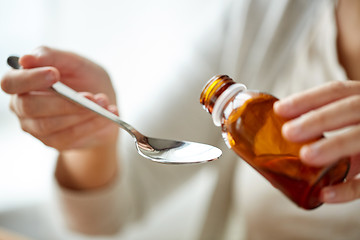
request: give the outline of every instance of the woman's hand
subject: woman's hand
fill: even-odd
[[[58,80],[78,91],[81,91],[86,97],[111,110],[116,112],[115,101],[115,95],[109,78],[107,74],[102,68],[86,59],[74,54],[45,47],[40,47],[31,54],[20,57],[20,63],[24,69],[18,70],[12,70],[4,75],[1,82],[1,86],[4,91],[12,95],[10,106],[11,110],[16,114],[20,121],[22,129],[40,140],[45,144],[60,151],[64,150],[80,148],[86,148],[114,140],[116,136],[116,127],[112,124],[91,112],[64,99],[49,89],[50,86]]]
[[[87,189],[101,186],[107,183],[113,178],[117,171],[116,144],[118,133],[118,127],[108,120],[98,116],[94,113],[67,100],[50,90],[50,86],[57,81],[60,81],[116,114],[117,112],[115,94],[108,74],[98,65],[86,59],[75,54],[46,47],[39,47],[31,54],[20,57],[19,62],[23,69],[9,71],[1,78],[1,86],[4,91],[12,95],[10,106],[11,110],[17,115],[23,130],[29,133],[41,141],[46,145],[57,149],[60,153],[56,175],[58,179],[64,186],[75,189]]]
[[[328,165],[344,157],[351,158],[351,166],[346,182],[338,185],[324,188],[321,196],[323,201],[330,203],[346,202],[360,198],[360,179],[356,178],[360,170],[360,82],[354,81],[349,81],[339,82],[337,81],[297,94],[291,96],[277,102],[274,106],[275,112],[279,115],[290,120],[283,126],[282,130],[284,137],[290,141],[297,142],[311,141],[320,137],[326,132],[338,130],[336,133],[329,137],[323,138],[302,147],[300,154],[301,160],[310,165],[321,166]]]

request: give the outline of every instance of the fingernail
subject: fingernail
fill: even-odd
[[[105,107],[106,106],[105,99],[104,99],[100,97],[95,100],[97,104],[98,104],[103,107]]]
[[[277,112],[278,112],[280,104],[279,101],[276,101],[273,106],[274,111]]]
[[[287,101],[281,100],[274,102],[273,108],[275,113],[281,115],[281,116],[285,116],[289,113],[289,109],[290,110],[288,106]]]
[[[55,75],[53,71],[48,71],[46,74],[45,78],[48,82],[53,83],[57,80],[56,79]]]
[[[109,105],[108,108],[109,111],[117,115],[118,115],[118,108],[114,105]]]
[[[282,128],[282,132],[285,137],[290,140],[295,141],[297,140],[301,133],[301,131],[299,127],[298,128],[297,124],[294,119],[294,121],[288,122],[284,124]]]
[[[307,145],[303,146],[300,150],[300,157],[307,162],[312,162],[312,161],[314,157],[313,154],[314,156],[314,152],[312,148],[312,147],[308,146],[310,145]]]
[[[334,200],[336,196],[336,192],[330,189],[323,189],[322,193],[323,197],[323,201],[326,202],[330,202]]]
[[[282,127],[282,133],[286,138],[290,138],[288,137],[292,134],[289,134],[289,130],[290,126],[289,128],[289,123],[285,123]]]
[[[300,150],[300,158],[305,162],[311,165],[315,165],[316,166],[320,165],[320,166],[324,164],[324,154],[319,152],[319,143],[317,142],[311,144],[303,146]]]

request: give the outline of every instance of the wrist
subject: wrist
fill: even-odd
[[[60,185],[67,188],[75,190],[89,190],[103,187],[111,183],[117,174],[118,172],[117,152],[116,141],[115,143],[84,149],[62,151],[59,155],[55,173],[55,176]]]

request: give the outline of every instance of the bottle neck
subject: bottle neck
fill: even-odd
[[[246,89],[245,85],[238,83],[234,81],[229,77],[225,75],[218,75],[210,79],[203,89],[200,98],[200,102],[203,106],[205,110],[209,112],[212,116],[214,124],[217,126],[221,126],[221,119],[223,110],[230,99],[236,95],[237,93]]]

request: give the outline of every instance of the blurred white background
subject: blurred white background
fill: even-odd
[[[121,94],[118,100],[124,121],[132,121],[132,107],[141,105],[141,98],[137,97],[158,86],[155,80],[171,75],[174,68],[191,53],[190,47],[196,37],[196,33],[203,23],[209,21],[212,12],[220,1],[212,0],[76,0],[0,0],[0,74],[2,75],[10,69],[6,64],[6,60],[9,55],[22,55],[28,53],[40,45],[45,45],[77,52],[95,61],[107,69],[112,77],[115,87]],[[10,97],[0,90],[0,93],[0,226],[11,227],[11,221],[19,225],[19,219],[13,218],[12,211],[43,203],[50,199],[56,153],[31,136],[21,131],[18,121],[8,108]]]

